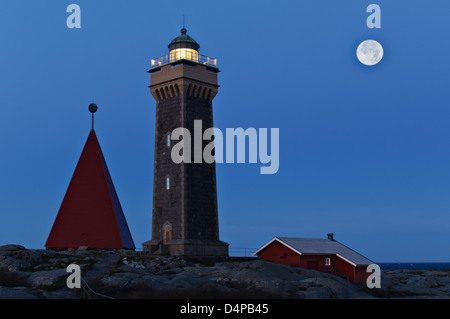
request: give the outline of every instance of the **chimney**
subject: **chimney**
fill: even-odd
[[[328,233],[327,235],[328,239],[334,241],[334,234],[332,233]]]

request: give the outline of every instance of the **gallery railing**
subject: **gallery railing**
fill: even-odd
[[[202,55],[198,54],[193,55],[190,57],[177,58],[170,54],[167,54],[167,55],[154,59],[151,60],[151,69],[160,67],[180,60],[186,60],[205,65],[217,68],[217,59]]]

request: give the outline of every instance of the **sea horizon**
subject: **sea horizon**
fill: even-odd
[[[381,270],[403,270],[401,269],[408,270],[450,270],[450,262],[381,262],[376,264],[380,265]]]

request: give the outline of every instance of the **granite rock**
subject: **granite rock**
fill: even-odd
[[[98,293],[121,298],[132,298],[167,295],[190,298],[209,297],[212,292],[217,296],[261,296],[273,298],[338,299],[363,298],[450,298],[450,271],[410,271],[406,270],[382,271],[380,289],[370,289],[363,283],[355,284],[336,276],[311,270],[288,267],[258,260],[205,263],[190,261],[180,257],[149,256],[134,252],[89,251],[53,252],[42,250],[28,250],[18,245],[7,245],[0,248],[0,298],[38,298],[57,299],[78,298],[83,295],[67,288],[65,284],[68,274],[65,267],[72,262],[81,265],[82,276]]]

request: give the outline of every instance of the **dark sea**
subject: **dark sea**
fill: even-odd
[[[417,262],[406,263],[402,262],[403,263],[378,263],[379,267],[380,265],[381,270],[398,270],[402,269],[409,270],[450,270],[450,262],[439,262],[435,263],[431,262],[421,262],[417,263]]]

